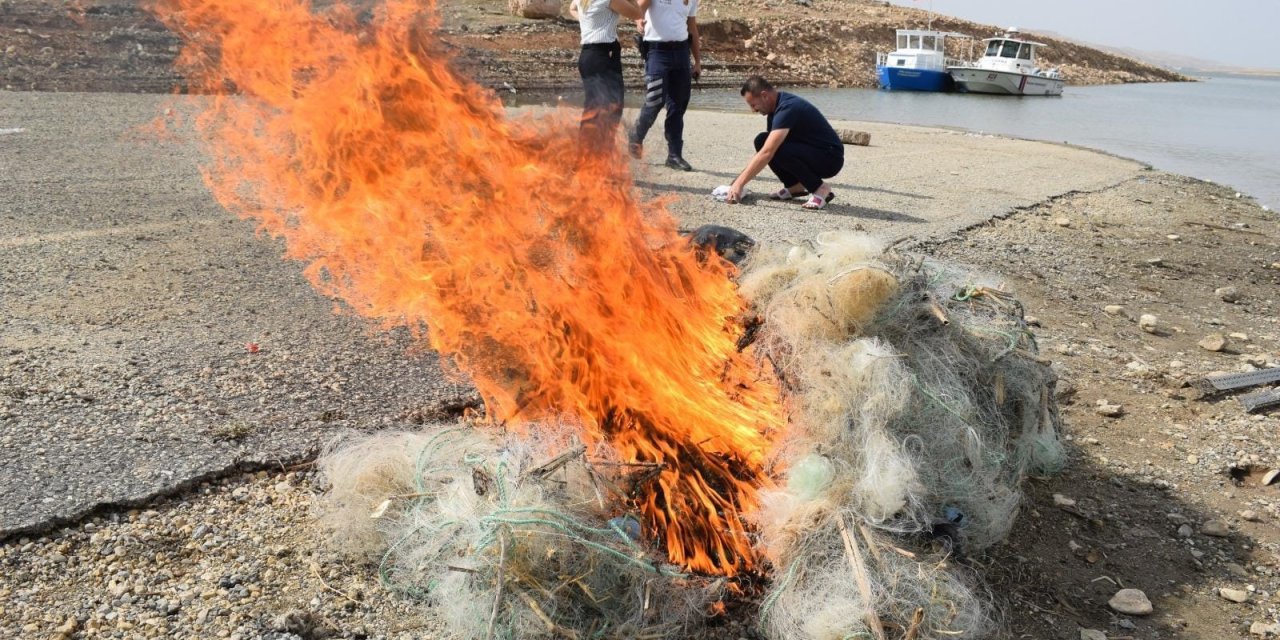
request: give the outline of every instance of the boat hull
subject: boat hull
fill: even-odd
[[[1061,78],[1051,78],[1035,75],[968,67],[950,67],[949,71],[958,90],[966,92],[991,94],[1036,96],[1040,95],[1051,96],[1061,95],[1065,84]]]
[[[948,72],[943,71],[900,67],[880,66],[877,71],[881,88],[892,91],[914,91],[937,92],[950,91],[954,89],[954,83],[952,77]]]

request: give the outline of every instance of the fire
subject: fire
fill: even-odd
[[[541,117],[511,117],[488,91],[451,71],[449,55],[431,34],[438,26],[434,4],[389,0],[368,15],[340,5],[320,12],[301,0],[156,0],[153,11],[188,43],[180,60],[195,90],[213,94],[200,124],[212,152],[205,180],[221,204],[287,240],[287,256],[308,262],[306,273],[318,289],[387,324],[423,330],[431,345],[470,377],[485,399],[489,416],[510,425],[566,414],[583,423],[587,440],[606,441],[632,462],[661,463],[659,475],[635,496],[651,538],[664,541],[670,561],[692,570],[733,576],[756,565],[740,516],[756,507],[756,491],[770,482],[763,464],[783,419],[776,384],[734,347],[739,331],[732,319],[742,308],[725,265],[699,260],[677,233],[674,219],[660,204],[639,201],[626,163],[615,150],[592,154],[579,152],[576,114],[560,111]]]

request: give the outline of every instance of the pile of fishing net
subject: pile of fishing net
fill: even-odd
[[[1006,538],[1014,520],[1026,475],[1055,472],[1064,461],[1054,394],[1055,375],[1039,357],[1020,304],[1008,294],[955,267],[884,253],[880,242],[866,235],[827,233],[808,246],[779,250],[758,249],[740,278],[740,289],[762,322],[755,348],[778,372],[792,401],[791,434],[776,453],[786,471],[782,489],[767,492],[757,517],[761,548],[774,564],[773,581],[761,608],[761,625],[769,638],[978,638],[990,631],[989,606],[954,557],[979,552]]]
[[[990,600],[961,559],[1005,539],[1014,521],[1026,475],[1056,472],[1063,462],[1052,372],[1039,356],[1020,304],[1006,292],[954,267],[885,252],[879,241],[861,234],[829,233],[802,247],[752,249],[737,281],[748,306],[742,345],[776,374],[789,401],[789,431],[772,454],[777,486],[762,489],[761,508],[752,515],[757,547],[771,568],[762,591],[728,594],[725,581],[683,574],[660,554],[660,541],[643,539],[641,523],[626,511],[651,470],[629,466],[606,448],[577,445],[572,425],[533,425],[527,432],[498,439],[462,425],[439,425],[414,433],[387,433],[345,441],[321,460],[332,490],[326,495],[327,520],[345,547],[377,555],[385,585],[437,604],[458,637],[655,637],[695,634],[707,615],[729,598],[752,598],[760,631],[768,638],[980,638],[993,630]]]
[[[334,529],[340,549],[378,558],[381,582],[393,591],[434,603],[454,633],[463,638],[607,637],[669,637],[701,625],[724,581],[684,574],[641,540],[641,521],[616,510],[648,475],[646,466],[617,463],[607,448],[581,446],[567,426],[538,424],[524,434],[495,439],[468,425],[428,425],[418,432],[382,433],[347,441],[321,460],[322,471],[331,485],[325,501],[325,519]]]

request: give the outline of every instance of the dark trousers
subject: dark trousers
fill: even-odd
[[[815,192],[825,179],[835,176],[843,167],[844,159],[843,148],[820,147],[788,140],[784,140],[770,161],[768,166],[782,182],[785,188],[800,183],[811,193]],[[770,133],[763,131],[754,140],[755,150],[760,151]]]
[[[664,128],[669,156],[682,156],[683,141],[684,115],[690,100],[692,81],[692,62],[688,43],[674,43],[662,42],[652,44],[646,62],[645,87],[645,99],[630,139],[631,143],[641,143],[656,120],[658,112],[665,107],[666,113]]]
[[[584,147],[601,150],[611,147],[623,113],[624,87],[620,45],[616,42],[583,45],[578,64],[579,71],[582,79],[585,93],[580,135]]]

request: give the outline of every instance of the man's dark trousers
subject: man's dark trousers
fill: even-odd
[[[811,193],[815,192],[825,179],[835,176],[843,167],[843,149],[830,149],[788,140],[784,140],[770,161],[768,166],[787,188],[799,182]],[[760,151],[770,133],[763,131],[754,140],[755,150]]]
[[[583,119],[581,125],[582,139],[591,149],[603,150],[613,143],[615,133],[622,116],[624,92],[620,45],[616,42],[583,45],[579,61],[579,69],[585,92]]]
[[[669,156],[682,156],[684,115],[690,100],[692,79],[692,66],[689,41],[679,42],[651,42],[646,64],[645,99],[633,133],[630,140],[633,144],[641,143],[656,120],[658,111],[665,107],[664,131],[667,142]]]

